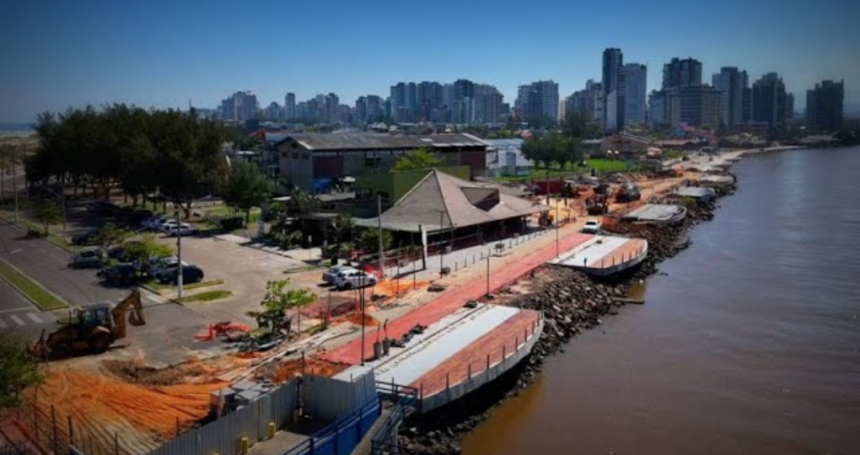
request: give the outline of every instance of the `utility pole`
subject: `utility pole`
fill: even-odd
[[[18,193],[19,193],[17,185],[17,165],[15,161],[15,157],[13,155],[12,162],[12,174],[13,182],[14,204],[15,206],[14,210],[14,214],[15,222],[18,223],[19,221],[19,197]]]
[[[560,254],[559,250],[560,230],[559,205],[558,207],[559,202],[560,201],[556,200],[556,257],[558,258]]]
[[[489,297],[490,293],[490,254],[488,254],[486,260],[487,258],[486,281],[486,296]]]
[[[178,209],[174,208],[175,216],[177,223],[176,230],[177,228],[177,250],[178,264],[177,287],[177,295],[180,300],[183,296],[183,273],[182,260],[181,237],[181,223]]]
[[[359,298],[362,318],[361,319],[361,359],[360,363],[363,367],[365,363],[365,309],[364,286],[363,288],[364,280],[364,268],[362,263],[359,268],[361,272],[359,276],[360,287],[360,291]]]
[[[383,236],[381,214],[382,216],[382,198],[381,194],[377,194],[377,208],[378,230],[379,254],[379,260],[380,282],[384,279],[385,275],[384,266],[384,255]]]
[[[441,275],[443,266],[444,246],[444,241],[440,240],[440,277]],[[444,229],[443,225],[444,211],[440,211],[440,239],[444,238],[442,236],[442,230]]]

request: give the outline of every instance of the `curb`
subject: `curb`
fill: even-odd
[[[51,295],[66,305],[64,308],[44,309],[32,298],[15,284],[4,276],[5,275],[0,274],[0,278],[7,283],[13,289],[26,300],[32,304],[35,308],[44,313],[47,312],[51,312],[64,309],[73,308],[71,304],[26,274],[6,260],[0,259],[0,262],[2,262],[20,274],[34,283],[45,292]]]
[[[73,255],[76,251],[65,245],[55,242],[51,237],[52,233],[47,236],[42,238],[53,245],[64,250]],[[28,232],[26,228],[12,220],[7,218],[3,216],[0,216],[0,220],[1,219],[7,222],[11,226],[25,233]]]

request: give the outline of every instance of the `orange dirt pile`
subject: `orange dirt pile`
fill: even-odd
[[[338,364],[318,359],[306,359],[304,367],[305,374],[311,374],[319,376],[331,377],[346,369],[347,365]],[[279,364],[272,380],[276,383],[284,383],[294,378],[302,373],[302,359],[293,359]]]
[[[428,286],[429,282],[427,281],[417,280],[414,285],[411,277],[404,277],[399,280],[399,285],[397,279],[388,279],[376,284],[373,288],[374,294],[389,296],[397,295],[399,286],[399,294],[403,295],[415,289],[420,289]]]
[[[365,314],[363,319],[361,313],[354,313],[356,312],[345,315],[347,316],[339,319],[350,322],[356,325],[372,326],[376,326],[379,324],[377,320],[368,314]]]
[[[105,375],[93,375],[70,371],[57,371],[50,374],[44,383],[30,398],[35,399],[41,409],[46,409],[49,414],[52,404],[58,415],[58,420],[64,421],[70,414],[75,421],[90,422],[93,426],[104,428],[108,434],[119,433],[123,438],[132,437],[135,433],[154,434],[162,438],[172,438],[176,433],[178,424],[182,429],[190,426],[207,415],[210,392],[226,387],[230,383],[219,381],[197,384],[185,384],[156,387],[150,387],[118,381]]]

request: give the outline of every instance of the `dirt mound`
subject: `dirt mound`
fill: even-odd
[[[166,386],[189,382],[189,381],[198,382],[200,377],[212,374],[214,370],[199,362],[190,362],[172,367],[158,369],[147,365],[141,360],[132,360],[128,361],[118,360],[108,360],[101,363],[104,368],[119,378],[131,383],[149,386]]]
[[[303,373],[329,377],[336,375],[347,368],[347,366],[318,359],[305,359],[303,368],[301,359],[294,359],[278,364],[272,378],[273,382],[278,383],[283,383],[288,381]]]

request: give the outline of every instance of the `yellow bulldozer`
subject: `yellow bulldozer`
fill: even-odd
[[[46,336],[44,330],[39,340],[30,347],[30,353],[38,357],[46,359],[61,352],[68,355],[77,355],[85,353],[103,353],[115,342],[125,337],[127,333],[126,315],[128,312],[128,323],[135,326],[145,325],[140,294],[139,290],[134,290],[122,301],[111,309],[111,305],[107,303],[99,303],[77,307],[68,319],[59,321],[63,325]]]

